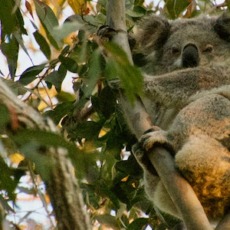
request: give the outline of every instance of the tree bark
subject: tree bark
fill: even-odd
[[[179,211],[188,230],[208,230],[212,229],[205,213],[196,195],[191,187],[185,179],[181,177],[175,167],[173,159],[169,152],[162,148],[157,148],[149,154],[149,158],[161,179],[171,198]],[[119,32],[115,36],[114,41],[123,48],[129,58],[131,64],[133,63],[130,49],[129,47],[125,19],[125,0],[109,0],[107,11],[107,25]],[[130,126],[137,138],[138,138],[148,129],[152,126],[150,118],[141,102],[140,98],[137,98],[135,105],[132,107],[121,92],[120,101],[121,105]]]
[[[62,148],[51,148],[43,151],[43,155],[45,154],[52,162],[51,171],[50,175],[43,178],[46,184],[47,191],[51,200],[57,222],[57,229],[62,230],[87,230],[91,229],[90,220],[85,208],[80,187],[74,173],[74,168],[68,156],[68,152]],[[0,78],[0,104],[6,105],[16,118],[20,127],[28,129],[39,129],[53,132],[58,134],[59,130],[51,120],[43,117],[31,107],[27,105],[17,98]],[[41,176],[44,175],[44,172],[39,172]]]

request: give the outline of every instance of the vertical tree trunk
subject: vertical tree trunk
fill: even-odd
[[[186,180],[181,177],[175,168],[174,162],[169,152],[162,148],[156,148],[153,152],[149,154],[149,158],[154,167],[157,171],[159,175],[171,198],[178,209],[182,216],[187,229],[192,230],[208,230],[212,229],[201,205],[196,195],[191,187]],[[128,40],[126,32],[125,13],[125,0],[109,0],[107,12],[107,24],[112,28],[119,32],[115,36],[114,41],[124,49],[132,64],[131,53],[129,47]],[[122,93],[120,97],[120,102],[129,124],[134,132],[137,138],[138,138],[148,129],[152,126],[151,122],[147,113],[139,98],[136,101],[135,105],[131,106]]]

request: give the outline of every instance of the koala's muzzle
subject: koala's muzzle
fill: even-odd
[[[191,67],[197,67],[199,64],[199,57],[198,48],[193,44],[189,44],[185,46],[183,50],[182,57],[182,67],[186,68]]]

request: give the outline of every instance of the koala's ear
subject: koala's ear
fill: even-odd
[[[220,37],[221,38],[229,42],[230,42],[230,13],[228,12],[226,12],[221,15],[221,16],[216,19],[214,26],[214,28],[217,33]]]
[[[149,53],[163,46],[163,45],[166,41],[168,37],[170,29],[170,24],[167,19],[162,18],[164,17],[156,16],[150,16],[140,22],[137,28],[136,38],[137,44],[138,44],[140,49],[145,53]]]

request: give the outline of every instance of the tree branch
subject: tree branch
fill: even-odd
[[[64,230],[87,230],[91,229],[89,217],[85,209],[83,200],[81,190],[74,174],[74,168],[69,158],[66,150],[62,148],[51,148],[43,151],[43,153],[54,163],[51,167],[51,174],[43,178],[46,184],[48,194],[49,194],[56,218],[57,222],[57,229]],[[28,129],[39,129],[53,132],[58,134],[59,131],[55,124],[50,120],[43,117],[31,107],[27,105],[17,98],[0,78],[0,103],[5,105],[15,114],[19,124]],[[44,172],[39,172],[41,176],[44,175]]]
[[[162,148],[157,148],[149,154],[149,158],[154,167],[157,171],[163,183],[175,205],[180,212],[187,229],[192,230],[207,230],[212,229],[201,205],[196,195],[191,187],[185,179],[181,177],[175,167],[173,159],[169,152]],[[125,13],[125,0],[109,0],[107,11],[107,25],[119,32],[115,36],[114,41],[124,49],[132,64],[131,52],[128,44],[128,40],[126,32]],[[130,126],[137,138],[138,138],[148,129],[152,126],[150,118],[141,102],[139,98],[136,101],[135,105],[132,107],[121,92],[120,98],[121,106],[124,111]]]

